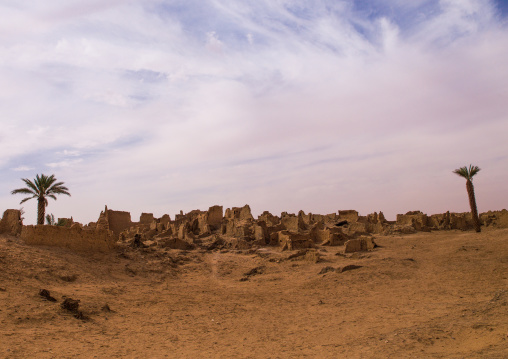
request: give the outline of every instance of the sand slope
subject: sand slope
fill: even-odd
[[[317,263],[303,257],[287,259],[292,252],[279,252],[275,247],[241,252],[215,252],[154,249],[133,250],[125,248],[109,254],[86,255],[55,248],[27,246],[14,237],[0,236],[0,358],[63,358],[67,357],[102,358],[385,358],[506,358],[508,354],[508,229],[498,229],[480,233],[447,231],[375,238],[380,247],[371,252],[347,256],[339,255],[342,247],[327,247],[319,250],[322,260]],[[72,313],[61,308],[63,296],[79,300],[84,319],[76,319]],[[39,289],[48,289],[57,302],[48,301],[39,295]],[[333,269],[355,264],[358,268],[341,272]],[[112,311],[103,308],[107,304]]]

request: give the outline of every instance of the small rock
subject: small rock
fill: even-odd
[[[77,311],[74,315],[75,318],[77,319],[84,320],[88,320],[89,318],[81,311]]]
[[[79,305],[80,300],[75,300],[71,298],[65,298],[61,305],[62,308],[73,313],[78,313]]]
[[[73,282],[77,280],[78,276],[75,274],[71,275],[64,275],[60,276],[60,279],[67,282]]]
[[[246,277],[258,274],[262,274],[264,271],[264,267],[260,266],[261,267],[256,267],[245,273],[244,274]]]
[[[347,265],[341,268],[339,268],[336,270],[340,273],[344,273],[343,272],[352,270],[357,269],[362,267],[362,266],[350,264],[351,265]]]
[[[330,266],[325,266],[327,267],[322,268],[320,272],[317,274],[324,274],[328,272],[335,271],[335,268],[334,268]]]
[[[45,289],[41,289],[39,292],[39,295],[45,299],[52,302],[56,302],[57,300],[53,297],[51,296],[49,291]]]

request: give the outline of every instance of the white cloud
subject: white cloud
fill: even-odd
[[[224,46],[223,42],[219,40],[219,38],[217,34],[213,31],[206,33],[207,39],[207,48],[212,51],[215,52],[221,52]]]
[[[34,168],[32,167],[22,165],[14,168],[12,168],[13,171],[20,172],[25,172],[34,170]]]
[[[75,160],[66,160],[58,162],[47,163],[46,165],[51,168],[71,167],[80,163],[81,161],[82,163],[82,159],[77,159]]]

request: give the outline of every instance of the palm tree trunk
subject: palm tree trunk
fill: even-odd
[[[472,181],[468,179],[466,183],[466,186],[471,210],[472,218],[475,228],[476,232],[480,232],[481,230],[480,224],[475,197],[474,189]]]
[[[45,210],[45,202],[44,198],[39,197],[38,200],[38,218],[37,223],[38,225],[42,225],[44,224]]]

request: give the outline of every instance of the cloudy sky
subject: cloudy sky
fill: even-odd
[[[135,221],[143,211],[160,216],[221,204],[225,207],[250,205],[256,217],[263,211],[329,213],[342,209],[357,209],[362,215],[382,210],[389,219],[413,209],[431,213],[469,211],[465,182],[451,171],[471,163],[482,167],[474,181],[479,211],[508,208],[508,2],[499,0],[148,0],[54,0],[46,1],[0,0],[0,210],[20,207],[21,195],[13,196],[9,191],[23,186],[22,178],[34,178],[37,173],[52,174],[66,183],[73,196],[51,200],[46,212],[84,222],[95,221],[106,204],[110,209],[130,211]],[[36,200],[23,203],[27,225],[36,221]]]

